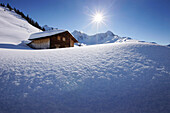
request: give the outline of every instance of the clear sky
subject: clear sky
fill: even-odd
[[[71,32],[75,30],[81,31],[90,35],[101,32],[105,32],[109,30],[116,34],[120,36],[126,36],[143,41],[156,42],[160,44],[170,44],[170,0],[0,0],[1,3],[9,3],[11,6],[16,8],[27,14],[41,25],[41,26],[46,25],[61,29],[66,29]],[[91,15],[97,11],[102,12],[105,17],[103,22],[106,24],[102,24],[97,28],[96,23],[91,23],[92,19]]]

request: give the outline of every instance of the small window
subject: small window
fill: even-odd
[[[66,38],[65,37],[61,38],[64,40],[62,41],[66,41]]]
[[[57,40],[61,40],[60,36],[57,36]]]

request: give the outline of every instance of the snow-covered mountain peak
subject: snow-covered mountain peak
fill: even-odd
[[[77,30],[74,30],[72,33],[72,34],[79,35],[81,34],[81,32]]]
[[[114,34],[110,31],[109,30],[105,33],[110,36],[114,36]]]
[[[56,29],[57,31],[58,28],[49,27],[48,25],[45,25],[41,27],[45,29],[45,31],[47,31]]]
[[[137,41],[135,40],[130,39],[132,38],[126,37],[121,37],[117,35],[116,36],[113,32],[109,31],[108,31],[104,33],[100,33],[93,35],[88,35],[79,31],[76,30],[72,32],[72,35],[81,43],[88,45],[99,44],[108,43],[123,42],[132,41]]]
[[[72,34],[77,35],[85,35],[83,34],[87,35],[86,34],[80,31],[76,30],[75,29],[72,33]]]

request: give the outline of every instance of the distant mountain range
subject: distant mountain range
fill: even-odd
[[[134,40],[129,37],[121,37],[117,35],[116,35],[110,31],[108,31],[104,33],[100,33],[93,35],[88,35],[79,31],[76,30],[72,32],[72,35],[81,43],[88,45],[101,44],[105,43],[109,43],[124,42],[128,42],[126,41],[130,42],[135,41],[135,42],[138,40]]]
[[[138,40],[134,40],[129,37],[121,37],[117,35],[116,35],[110,31],[108,31],[104,33],[100,33],[93,35],[88,35],[85,33],[83,33],[77,30],[74,30],[72,33],[72,34],[79,42],[79,44],[91,45],[98,44],[108,43],[123,42],[136,41]],[[43,28],[47,31],[51,30],[58,29],[58,28],[49,27],[48,25],[45,25],[41,28]]]

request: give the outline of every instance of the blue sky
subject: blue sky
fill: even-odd
[[[170,44],[170,0],[0,0],[1,3],[8,3],[12,6],[22,11],[26,14],[29,14],[30,17],[37,21],[41,25],[47,25],[61,29],[66,29],[72,32],[72,31],[77,30],[82,31],[88,34],[93,34],[101,32],[105,32],[109,30],[116,34],[120,36],[126,36],[130,37],[134,39],[142,40],[152,42],[156,42],[160,44]],[[105,24],[100,24],[97,30],[97,25],[94,23],[90,24],[92,18],[90,15],[96,11],[104,12],[105,18]]]

